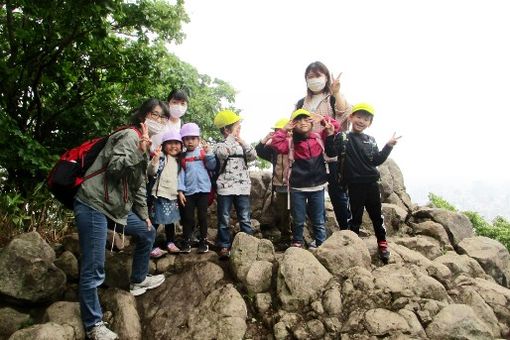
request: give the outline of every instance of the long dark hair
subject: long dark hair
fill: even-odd
[[[169,109],[166,103],[162,101],[157,99],[152,98],[146,100],[137,108],[132,116],[131,120],[131,124],[136,126],[140,126],[140,124],[144,122],[148,114],[153,111],[156,106],[160,106],[164,115],[168,118],[170,117]]]
[[[305,80],[306,80],[309,73],[321,73],[325,75],[326,77],[326,84],[323,90],[322,91],[323,93],[327,92],[328,93],[330,92],[331,78],[330,73],[328,69],[323,63],[319,61],[316,61],[310,64],[309,64],[305,71]],[[309,96],[313,96],[313,92],[307,87],[307,95]]]

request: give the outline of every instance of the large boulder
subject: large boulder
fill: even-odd
[[[485,271],[488,274],[494,278],[494,280],[503,286],[510,288],[510,255],[508,250],[498,241],[482,236],[476,236],[478,237],[466,238],[459,243],[459,251],[477,260]]]
[[[448,250],[453,250],[447,233],[444,227],[440,224],[430,220],[419,223],[410,223],[412,234],[428,236],[433,238],[440,242],[441,246]]]
[[[423,222],[423,219],[429,219],[442,225],[447,233],[451,244],[455,247],[465,238],[473,237],[474,235],[473,227],[470,221],[464,214],[443,209],[433,208],[421,208],[413,213],[413,217],[419,221],[417,222]]]
[[[329,272],[338,277],[342,274],[342,272],[352,267],[358,266],[368,269],[370,268],[371,260],[369,252],[365,244],[354,232],[346,230],[333,233],[317,250],[315,254],[316,257]]]
[[[381,308],[375,308],[367,311],[364,316],[365,327],[371,335],[380,336],[384,336],[391,335],[397,333],[410,333],[410,328],[405,318],[401,315],[397,313]]]
[[[272,176],[271,172],[265,171],[250,171],[251,189],[250,197],[251,201],[252,218],[257,220],[264,224],[271,224],[273,214],[270,203],[271,187],[271,180]]]
[[[491,331],[473,310],[470,306],[461,304],[451,304],[442,309],[434,318],[432,322],[427,326],[426,330],[427,336],[431,339],[436,339],[440,340],[447,339],[471,339],[475,340],[486,339],[493,339]]]
[[[105,279],[104,284],[109,287],[122,289],[129,290],[131,272],[132,268],[132,258],[131,254],[120,252],[119,253],[115,252],[106,251],[105,256]]]
[[[296,311],[301,310],[320,297],[325,289],[332,279],[332,275],[323,266],[309,251],[299,248],[292,247],[287,249],[279,264],[277,280],[277,293],[282,305],[282,309],[289,311]]]
[[[39,324],[26,328],[19,330],[12,334],[9,340],[28,340],[26,339],[35,340],[74,340],[75,338],[74,330],[71,326],[67,325],[60,325],[56,323],[52,322],[47,322],[49,323]]]
[[[135,340],[142,339],[142,329],[139,316],[136,305],[136,301],[133,295],[126,291],[114,288],[110,288],[101,294],[101,300],[104,310],[110,311],[114,317],[111,321],[111,329],[117,333],[121,339],[131,339]]]
[[[434,259],[434,262],[444,265],[449,268],[454,276],[462,274],[475,278],[479,277],[486,279],[488,276],[478,262],[472,258],[466,255],[460,255],[453,251],[449,251],[445,254]]]
[[[68,279],[78,280],[79,276],[79,264],[77,259],[72,252],[66,250],[55,260],[54,264],[63,271],[66,275]]]
[[[21,235],[15,238],[4,248],[0,252],[0,293],[20,302],[28,302],[35,303],[53,301],[57,300],[64,290],[66,280],[66,276],[63,271],[55,266],[53,262],[55,259],[55,252],[41,237],[37,232],[29,232]]]
[[[47,322],[52,322],[64,326],[70,326],[74,331],[74,335],[75,339],[80,340],[85,339],[85,332],[81,318],[79,302],[75,302],[59,301],[54,303],[49,307],[46,310],[44,318]]]
[[[237,233],[232,244],[231,253],[229,260],[232,271],[237,280],[244,284],[252,293],[260,293],[268,290],[271,284],[272,270],[272,263],[275,262],[275,253],[273,245],[269,240],[264,239],[260,239],[242,232]]]
[[[394,242],[405,247],[416,251],[423,255],[429,259],[432,260],[442,255],[443,251],[439,242],[435,239],[431,237],[427,236],[417,235],[419,236],[409,237],[394,238],[393,241]]]
[[[410,196],[407,194],[402,173],[399,167],[393,159],[389,158],[378,168],[381,176],[380,184],[381,196],[383,202],[397,205],[406,210],[411,210],[413,206]]]
[[[231,284],[224,283],[224,273],[221,267],[211,262],[201,262],[186,268],[187,270],[177,275],[170,275],[158,289],[147,292],[139,298],[139,309],[141,314],[144,336],[148,338],[163,339],[192,339],[196,338],[215,339],[242,339],[246,330],[247,307],[241,296]]]

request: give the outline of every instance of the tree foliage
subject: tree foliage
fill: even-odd
[[[180,60],[168,50],[171,44],[181,42],[184,37],[182,26],[188,19],[182,0],[170,2],[162,0],[86,0],[29,1],[25,0],[6,0],[0,7],[0,147],[1,193],[17,200],[30,198],[37,183],[41,183],[56,159],[64,150],[92,137],[106,134],[118,126],[126,123],[133,109],[145,99],[151,97],[165,99],[172,88],[184,88],[190,95],[189,111],[184,120],[197,122],[202,128],[206,137],[219,137],[212,123],[212,117],[223,104],[233,103],[235,92],[226,82],[199,73],[194,67]]]

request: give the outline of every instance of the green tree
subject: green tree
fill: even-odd
[[[235,92],[226,82],[198,73],[194,67],[180,60],[167,50],[171,43],[179,43],[183,40],[182,24],[188,21],[183,0],[177,0],[172,3],[162,0],[140,0],[136,1],[112,0],[29,1],[25,0],[8,0],[0,4],[0,147],[0,194],[10,196],[11,211],[15,202],[26,210],[27,199],[31,198],[37,184],[44,180],[48,171],[62,152],[86,139],[105,134],[128,121],[133,109],[148,97],[165,99],[172,88],[183,88],[190,93],[190,109],[184,120],[200,123],[206,137],[218,138],[218,133],[212,124],[213,114],[218,111],[223,103],[233,103]]]

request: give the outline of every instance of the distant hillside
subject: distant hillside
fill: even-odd
[[[479,180],[475,181],[451,180],[417,180],[411,179],[405,181],[407,191],[415,204],[423,205],[428,202],[428,193],[430,192],[439,195],[455,206],[460,210],[469,210],[478,212],[487,219],[491,220],[498,215],[510,219],[510,181],[498,183],[497,184]]]

